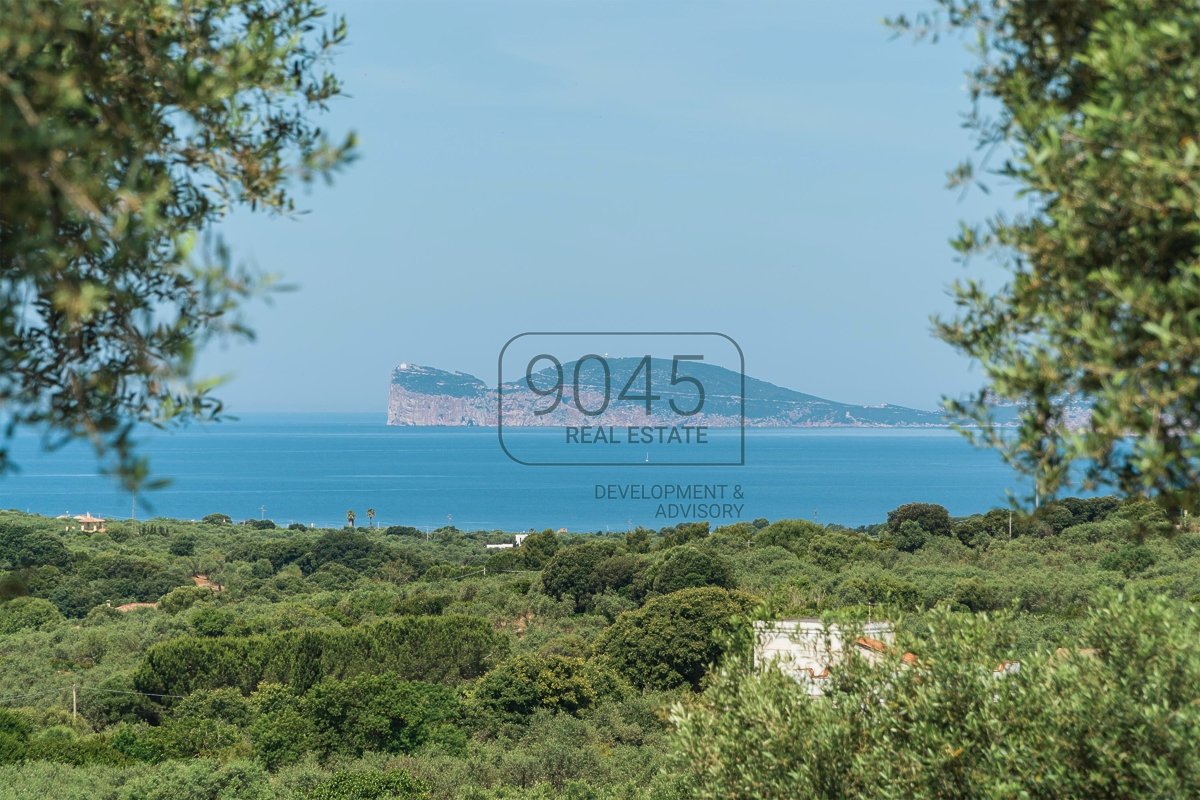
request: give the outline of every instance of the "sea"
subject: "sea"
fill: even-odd
[[[884,521],[889,510],[905,502],[939,502],[956,515],[982,512],[1029,493],[1029,484],[990,450],[975,448],[957,432],[941,429],[878,429],[856,428],[749,429],[744,432],[744,464],[722,465],[657,463],[658,450],[637,446],[620,453],[626,464],[517,464],[501,446],[496,428],[388,427],[382,414],[243,414],[239,419],[147,434],[142,445],[154,477],[170,479],[167,487],[133,496],[100,471],[92,451],[79,443],[45,453],[35,433],[20,433],[11,448],[20,471],[0,476],[0,507],[49,515],[92,513],[109,519],[166,517],[191,520],[219,512],[238,520],[266,518],[281,524],[341,527],[352,509],[358,526],[410,525],[424,531],[452,525],[461,530],[621,531],[638,525],[657,528],[689,521],[707,521],[714,526],[758,519],[802,518],[854,527]],[[561,461],[563,431],[546,428],[521,430],[523,460]],[[727,453],[740,431],[722,429],[707,432]]]

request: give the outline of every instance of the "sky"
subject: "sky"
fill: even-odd
[[[384,411],[390,370],[403,361],[494,378],[498,351],[513,335],[530,330],[718,330],[738,340],[749,375],[842,402],[936,408],[940,397],[976,389],[982,377],[964,358],[931,335],[930,314],[953,310],[946,287],[965,272],[999,281],[983,264],[958,265],[948,244],[960,218],[980,219],[997,201],[945,190],[945,172],[973,150],[960,119],[968,104],[963,73],[970,59],[959,41],[915,45],[884,28],[883,17],[923,6],[909,2],[687,2],[330,0],[330,8],[347,16],[351,35],[334,64],[349,96],[335,100],[322,124],[337,137],[352,128],[361,139],[360,159],[333,182],[300,194],[304,214],[288,219],[239,212],[221,227],[236,256],[298,288],[247,310],[257,341],[211,347],[200,362],[200,375],[232,375],[219,394],[231,411]]]

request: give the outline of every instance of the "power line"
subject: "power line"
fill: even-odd
[[[0,698],[0,704],[5,704],[18,700],[43,696],[67,691],[68,689],[79,692],[97,692],[145,696],[159,698],[184,699],[182,695],[143,692],[132,690],[119,690],[96,687],[85,687],[73,685],[48,689]]]
[[[61,691],[66,687],[61,688],[51,689],[45,689],[40,691],[0,698],[0,703],[7,703],[16,700],[32,697],[41,696]]]
[[[101,692],[123,694],[129,694],[153,697],[165,698],[184,699],[185,696],[170,694],[149,693],[129,690],[120,690],[106,689],[98,687],[80,687],[78,691],[85,692]]]

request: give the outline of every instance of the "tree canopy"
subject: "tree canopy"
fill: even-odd
[[[224,243],[210,236],[213,225],[235,207],[286,213],[294,211],[294,184],[329,175],[353,155],[353,136],[334,144],[313,120],[342,89],[327,63],[347,33],[344,19],[324,20],[326,10],[314,0],[254,0],[249,2],[149,0],[2,0],[0,9],[0,214],[0,399],[8,438],[21,426],[39,426],[50,444],[86,437],[131,487],[145,479],[146,465],[133,452],[134,425],[218,417],[222,404],[209,393],[215,384],[191,376],[197,348],[214,336],[250,334],[238,312],[242,301],[270,283],[235,265]],[[11,466],[7,447],[0,447],[0,470]]]
[[[1200,7],[1163,0],[1110,0],[1082,3],[1071,0],[938,0],[938,10],[892,23],[920,37],[963,31],[975,47],[976,65],[968,72],[973,109],[967,120],[982,153],[998,155],[999,163],[984,166],[1016,186],[1022,207],[977,225],[964,224],[953,245],[964,256],[986,252],[999,256],[1011,270],[1011,280],[999,288],[985,288],[979,280],[964,280],[954,286],[959,315],[936,320],[939,336],[982,365],[987,385],[973,397],[949,403],[965,422],[982,426],[977,436],[1036,479],[1039,492],[1051,495],[1077,478],[1086,486],[1110,483],[1127,495],[1153,495],[1168,506],[1195,509],[1200,496],[1200,313],[1200,103]],[[1019,430],[1014,438],[997,425],[996,404],[1016,404]],[[965,163],[951,174],[952,186],[972,181],[979,167]]]

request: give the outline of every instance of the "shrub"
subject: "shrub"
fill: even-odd
[[[735,583],[731,566],[726,559],[700,550],[691,545],[672,549],[666,557],[652,572],[651,587],[654,592],[661,594],[667,594],[687,588],[707,586],[715,586],[732,589]]]
[[[658,546],[662,549],[683,545],[689,542],[706,538],[710,532],[710,526],[708,522],[685,522],[669,527],[665,527],[660,530],[660,538]]]
[[[561,543],[557,535],[549,530],[528,535],[523,542],[519,550],[526,567],[532,570],[541,570],[546,564],[559,550]]]
[[[714,587],[688,589],[653,598],[640,609],[624,613],[596,640],[595,651],[598,662],[611,667],[637,688],[670,689],[685,685],[697,688],[710,667],[724,652],[723,638],[735,629],[734,617],[746,613],[753,605],[753,599],[746,595]]]
[[[1116,551],[1110,553],[1100,560],[1099,565],[1102,569],[1121,571],[1128,579],[1146,570],[1155,563],[1155,556],[1149,549],[1142,545],[1126,544]]]
[[[1200,728],[1200,624],[1190,609],[1158,599],[1138,601],[1114,597],[1090,612],[1080,631],[1076,646],[1092,648],[1089,655],[1044,652],[1022,659],[1020,671],[997,680],[992,670],[1012,645],[1010,621],[946,612],[931,613],[921,639],[903,643],[919,657],[915,665],[902,669],[897,655],[879,667],[851,658],[831,673],[831,686],[819,701],[777,669],[754,673],[732,664],[719,670],[712,684],[695,702],[675,707],[671,757],[676,772],[686,783],[686,796],[700,800],[768,798],[907,798],[926,800],[968,797],[1175,798],[1200,796],[1200,763],[1193,757]]]
[[[824,531],[824,527],[814,522],[803,520],[780,520],[759,530],[755,537],[756,544],[763,546],[777,546],[786,548],[794,552],[806,549],[810,541]]]
[[[54,604],[44,599],[25,596],[21,596],[0,602],[0,634],[10,634],[18,631],[56,625],[66,620]]]
[[[181,586],[162,596],[158,601],[158,606],[161,611],[170,614],[175,614],[187,610],[197,603],[213,599],[214,593],[209,587],[191,586]]]
[[[373,540],[368,534],[344,531],[330,531],[318,538],[309,551],[298,560],[302,573],[308,576],[327,564],[338,564],[357,572],[371,571],[392,558],[392,553],[388,548]]]
[[[316,745],[322,755],[345,754],[360,756],[367,751],[398,753],[411,753],[442,732],[444,727],[453,725],[461,716],[461,706],[456,693],[443,686],[419,682],[398,681],[391,675],[362,675],[345,681],[327,680],[315,686],[303,697],[302,708],[313,725]]]
[[[297,796],[295,800],[408,800],[426,797],[426,786],[403,771],[380,772],[376,771],[339,771]]]
[[[900,506],[887,513],[887,529],[894,534],[899,533],[904,522],[911,521],[916,523],[929,534],[933,536],[948,536],[952,534],[952,525],[950,515],[946,508],[938,504],[922,503],[908,503]]]
[[[930,533],[915,521],[910,519],[904,521],[892,535],[892,539],[897,549],[904,552],[915,552],[924,546],[930,537]]]
[[[519,655],[499,665],[478,681],[471,689],[472,703],[487,715],[504,722],[521,722],[540,708],[574,714],[586,711],[602,699],[621,696],[623,681],[612,671],[602,666],[579,659],[555,655]]]
[[[169,551],[172,555],[181,556],[190,556],[194,553],[196,542],[196,536],[189,534],[180,534],[172,538],[169,547]]]
[[[506,654],[507,642],[485,619],[451,614],[437,617],[400,617],[354,628],[297,630],[263,636],[181,637],[149,646],[134,676],[138,690],[159,694],[186,695],[200,688],[237,687],[247,694],[263,681],[291,684],[296,691],[304,691],[327,676],[349,676],[367,673],[392,673],[403,679],[453,683],[478,677]]]
[[[615,553],[616,546],[610,542],[590,542],[563,548],[554,554],[545,565],[542,572],[543,591],[556,599],[572,598],[578,611],[587,610],[593,596],[605,588],[600,582],[597,571],[600,564]]]

